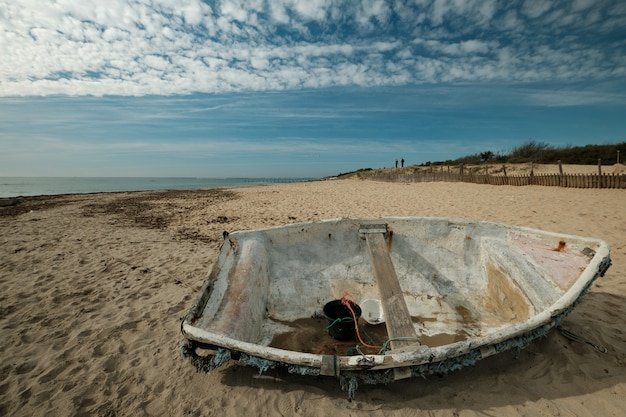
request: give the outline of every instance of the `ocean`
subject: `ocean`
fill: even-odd
[[[147,178],[135,177],[0,177],[0,197],[36,196],[45,195],[109,192],[158,190],[173,189],[190,189],[224,187],[233,187],[305,181],[312,180],[311,178],[211,178],[151,177]]]

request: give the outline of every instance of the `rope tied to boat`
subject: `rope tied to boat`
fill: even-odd
[[[601,345],[592,342],[570,331],[563,328],[562,326],[558,325],[557,328],[562,335],[567,338],[573,341],[581,343],[590,345],[591,346],[598,351],[605,354],[608,353],[608,349]]]
[[[359,347],[364,347],[374,349],[378,349],[378,355],[385,355],[391,342],[398,341],[408,341],[421,343],[419,338],[400,337],[387,339],[382,345],[375,345],[373,343],[368,343],[363,340],[357,318],[353,308],[352,307],[352,303],[351,296],[347,293],[343,293],[341,300],[342,304],[349,310],[352,316],[351,318],[347,318],[348,321],[352,320],[354,323],[357,337],[362,346],[357,345],[355,348],[361,355],[364,355],[360,352]],[[341,319],[337,319],[326,328],[330,327],[338,321],[345,320],[346,318]]]
[[[382,349],[383,346],[374,345],[367,343],[363,340],[361,336],[360,331],[358,324],[358,320],[355,312],[352,306],[353,301],[351,300],[351,296],[347,293],[343,293],[341,300],[342,304],[351,312],[352,318],[354,322],[357,337],[362,346],[365,347],[375,349]]]
[[[335,325],[340,323],[343,322],[352,322],[354,318],[350,317],[341,317],[339,318],[338,318],[333,321],[326,326],[326,329],[329,329]]]
[[[214,354],[204,356],[200,355],[196,352],[197,345],[192,341],[187,341],[187,343],[183,344],[180,349],[181,356],[184,358],[189,358],[193,366],[199,371],[209,372],[220,367],[231,360],[231,351],[224,348],[218,348]]]
[[[401,341],[416,342],[421,344],[421,340],[419,338],[415,337],[416,338],[410,337],[395,337],[397,338],[392,338],[387,340],[383,345],[380,351],[379,350],[379,354],[384,355],[388,349],[391,342],[397,341]]]

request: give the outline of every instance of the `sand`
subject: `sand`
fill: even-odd
[[[358,180],[328,181],[219,190],[99,194],[29,198],[17,207],[0,207],[0,416],[221,416],[370,416],[623,416],[626,403],[626,190],[569,189],[537,186],[519,187],[448,183],[392,184]],[[193,302],[215,259],[224,229],[228,231],[345,216],[373,218],[404,215],[460,217],[501,222],[605,239],[611,246],[613,264],[564,323],[564,327],[608,349],[604,354],[586,344],[570,341],[555,331],[520,352],[509,351],[442,378],[400,380],[388,386],[360,386],[354,401],[349,403],[337,380],[270,373],[259,376],[257,370],[232,363],[210,373],[198,373],[180,354],[180,320]]]
[[[618,163],[610,165],[603,165],[599,167],[596,165],[585,165],[563,164],[559,167],[559,164],[546,164],[528,163],[504,164],[488,163],[490,164],[470,165],[465,165],[463,168],[466,173],[471,171],[482,174],[487,173],[491,175],[504,175],[505,171],[508,176],[528,176],[532,171],[534,175],[550,175],[562,173],[568,175],[596,175],[599,173],[611,175],[614,174],[624,174],[625,170],[624,164]],[[409,166],[405,168],[388,168],[380,170],[383,172],[397,172],[397,170],[403,170],[408,173],[419,172],[428,172],[430,171],[459,173],[459,166],[438,166]]]

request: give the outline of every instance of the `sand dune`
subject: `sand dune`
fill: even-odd
[[[0,208],[0,353],[0,416],[80,415],[91,416],[219,416],[262,415],[485,416],[590,415],[623,416],[626,399],[626,194],[623,190],[565,189],[553,187],[517,187],[448,183],[391,184],[357,180],[338,180],[221,190],[125,193],[28,198],[19,206]],[[460,217],[495,221],[605,239],[611,246],[613,265],[565,322],[563,326],[608,349],[604,354],[586,344],[573,342],[554,332],[520,352],[509,352],[481,361],[477,365],[442,378],[400,381],[388,386],[361,386],[351,404],[336,380],[269,373],[261,376],[254,370],[233,363],[207,374],[198,372],[180,356],[180,319],[192,304],[217,254],[223,229],[228,231],[345,216],[372,218],[403,215]]]
[[[527,163],[507,164],[493,164],[467,165],[463,166],[465,174],[470,171],[481,173],[487,173],[491,175],[504,175],[505,170],[507,175],[529,175],[532,171],[535,175],[556,174],[562,173],[571,175],[590,174],[596,175],[600,172],[603,174],[621,174],[625,172],[624,165],[620,163],[609,165],[603,165],[599,167],[596,165],[585,165],[563,164],[545,164]],[[441,171],[458,173],[460,166],[445,166],[412,166],[398,169],[410,172],[417,171],[417,172],[430,171]],[[392,168],[388,168],[383,171],[396,170]]]

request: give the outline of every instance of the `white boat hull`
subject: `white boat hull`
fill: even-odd
[[[610,264],[609,246],[600,240],[486,222],[440,218],[403,217],[370,220],[356,219],[338,219],[237,232],[228,235],[198,299],[182,323],[182,333],[188,341],[183,350],[192,357],[198,367],[213,368],[232,357],[263,368],[285,365],[293,372],[355,378],[367,381],[383,382],[404,377],[436,373],[434,363],[445,373],[508,348],[525,344],[550,330],[571,310],[597,277],[602,276]],[[356,302],[367,299],[384,300],[388,340],[377,340],[387,348],[377,351],[334,343],[328,334],[322,311],[325,304],[346,295]],[[194,352],[197,347],[218,349],[222,358],[203,359]],[[369,234],[386,243],[386,250],[377,249],[368,239]],[[396,295],[389,289],[395,285],[401,290],[399,311],[393,303]],[[394,320],[402,320],[403,313],[413,329],[395,325]],[[390,262],[387,269],[375,270],[386,257]],[[375,328],[360,319],[358,323],[371,331]],[[415,334],[403,341],[397,334]],[[352,346],[363,345],[357,339]],[[374,256],[381,252],[382,261]]]

